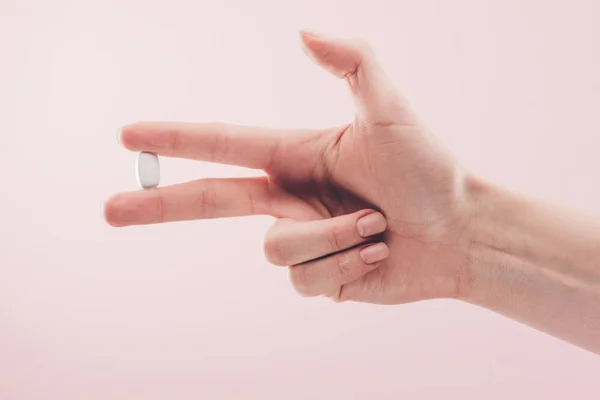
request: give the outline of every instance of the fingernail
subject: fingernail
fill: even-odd
[[[307,29],[302,29],[301,28],[300,33],[305,36],[316,37],[323,37],[326,36],[322,33],[315,30]]]
[[[358,220],[357,225],[358,232],[361,237],[368,237],[380,233],[384,232],[386,229],[386,219],[382,214],[378,212],[374,212],[363,217]]]
[[[117,141],[120,145],[121,143],[121,139],[122,129],[119,129],[117,132]]]
[[[360,251],[360,255],[363,261],[367,264],[373,264],[383,260],[389,256],[389,249],[385,243],[378,243],[365,248]]]

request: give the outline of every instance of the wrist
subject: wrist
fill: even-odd
[[[465,241],[467,262],[461,277],[460,299],[496,312],[584,348],[600,353],[600,222],[597,217],[581,214],[504,190],[474,178],[470,183],[469,196],[473,211]]]
[[[470,176],[467,182],[467,194],[470,206],[470,221],[465,233],[466,261],[460,283],[459,299],[478,305],[494,309],[494,296],[505,296],[505,292],[515,291],[525,278],[543,263],[540,259],[544,249],[544,232],[539,230],[539,222],[535,218],[535,208],[540,206],[525,197],[493,184],[475,176]]]
[[[472,210],[465,241],[467,260],[461,282],[460,299],[491,309],[501,309],[507,300],[529,303],[528,293],[543,291],[550,299],[553,293],[566,287],[575,290],[588,290],[584,286],[591,284],[597,285],[600,278],[600,271],[597,266],[600,261],[600,238],[597,219],[507,190],[475,177],[470,177],[468,183],[468,194]]]
[[[510,251],[498,224],[502,219],[501,214],[506,195],[503,190],[476,176],[471,175],[466,180],[466,196],[469,206],[469,222],[465,231],[463,245],[463,250],[466,260],[459,279],[458,299],[471,303],[479,304],[484,302],[483,296],[490,288],[489,269],[507,255]]]

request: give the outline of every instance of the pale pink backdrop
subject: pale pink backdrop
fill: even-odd
[[[600,1],[474,1],[204,0],[134,1],[0,0],[0,400],[190,399],[598,399],[600,395],[600,358],[492,313],[456,302],[436,301],[393,307],[333,303],[320,299],[301,299],[289,287],[284,270],[268,265],[262,257],[262,236],[272,219],[264,217],[115,229],[102,222],[101,203],[114,192],[135,189],[134,156],[116,145],[116,129],[122,124],[143,119],[218,121],[282,127],[323,127],[348,121],[353,107],[344,85],[313,65],[300,50],[296,29],[305,28],[369,39],[391,74],[427,122],[469,168],[502,184],[573,207],[600,213],[600,26]],[[162,159],[163,184],[207,176],[235,176],[255,172],[199,163]]]

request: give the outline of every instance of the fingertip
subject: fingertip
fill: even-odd
[[[122,126],[119,130],[117,135],[118,141],[123,147],[129,150],[135,150],[135,124],[127,124],[129,125]]]
[[[114,202],[111,198],[104,203],[103,202],[102,209],[102,215],[105,221],[109,226],[116,227],[118,226],[117,221],[115,217],[116,214],[114,206]]]
[[[372,265],[380,262],[384,260],[389,257],[389,249],[387,245],[382,242],[370,245],[360,250],[360,256],[365,264]]]
[[[361,57],[360,53],[356,51],[350,40],[328,36],[324,36],[310,32],[306,32],[301,34],[303,49],[314,62],[338,78],[344,78],[353,74],[356,70],[361,61]]]
[[[124,147],[129,150],[136,150],[136,136],[139,136],[140,127],[141,123],[137,122],[135,123],[130,123],[125,125],[121,125],[117,131],[117,142]]]
[[[304,28],[299,30],[299,34],[302,40],[315,40],[331,38],[331,36],[317,30]]]
[[[311,53],[313,53],[317,57],[323,53],[323,49],[325,49],[329,44],[331,37],[326,36],[312,31],[300,31],[300,36],[301,42],[304,48]]]
[[[383,233],[387,228],[387,221],[384,215],[377,211],[373,210],[373,211],[359,218],[356,224],[358,232],[361,237],[366,238],[378,234]]]
[[[321,37],[312,31],[306,30],[300,30],[299,32],[300,44],[302,51],[314,62],[318,64],[319,60],[317,55],[315,51],[315,42]]]
[[[112,196],[105,204],[105,219],[111,226],[120,227],[134,225],[141,225],[154,224],[164,222],[163,206],[159,189],[155,188],[136,191],[120,193]]]
[[[124,199],[122,194],[112,195],[103,205],[102,208],[102,214],[106,223],[113,227],[121,227],[125,225],[123,222],[123,212],[126,208],[126,199]]]
[[[105,221],[112,227],[122,227],[135,224],[149,223],[151,218],[157,213],[155,202],[152,196],[147,196],[145,191],[129,192],[116,194],[112,196],[104,203],[103,212]]]
[[[302,36],[319,36],[319,35],[315,30],[306,28],[302,28],[299,30],[299,34]]]

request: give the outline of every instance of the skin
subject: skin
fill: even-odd
[[[443,145],[431,134],[387,76],[370,47],[362,41],[327,37],[308,32],[301,32],[303,51],[319,65],[347,83],[356,105],[356,116],[348,125],[321,130],[278,130],[213,123],[140,122],[123,127],[119,136],[122,146],[132,151],[147,151],[163,156],[194,159],[264,170],[264,177],[231,179],[203,179],[171,186],[114,195],[105,203],[105,218],[111,226],[141,225],[176,221],[254,215],[271,215],[277,220],[265,237],[265,255],[272,264],[289,267],[291,283],[302,296],[327,296],[336,301],[355,301],[382,304],[398,304],[437,298],[457,299],[493,310],[600,354],[600,221],[581,216],[496,187],[465,171]]]

